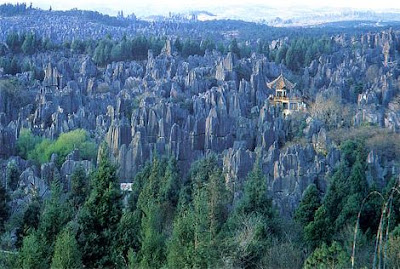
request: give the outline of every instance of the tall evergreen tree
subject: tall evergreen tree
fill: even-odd
[[[51,258],[53,254],[56,237],[73,215],[70,208],[63,197],[62,192],[62,187],[57,180],[52,183],[51,190],[51,196],[49,200],[45,202],[44,208],[39,222],[38,229],[38,234],[43,245],[43,250],[47,258],[47,264],[49,265],[51,262]]]
[[[26,35],[23,43],[21,48],[24,53],[27,54],[31,55],[35,52],[36,48],[35,44],[36,38],[34,34],[30,33]]]
[[[168,245],[168,266],[201,267],[217,267],[220,260],[219,253],[221,244],[218,240],[221,229],[227,217],[228,198],[223,176],[215,158],[211,157],[200,161],[194,164],[190,176],[190,181],[191,185],[190,190],[183,189],[180,196],[179,207],[179,212],[175,219],[173,228],[172,237]]]
[[[236,214],[241,214],[245,215],[252,214],[258,214],[262,215],[265,219],[272,223],[271,221],[275,218],[275,212],[272,206],[272,199],[268,197],[267,190],[267,180],[262,171],[259,162],[257,161],[254,166],[253,170],[248,174],[246,181],[243,196],[238,205],[236,209]]]
[[[23,240],[22,249],[21,247],[19,255],[20,263],[20,267],[24,269],[39,269],[46,268],[46,261],[45,254],[42,247],[44,242],[41,242],[37,233],[33,232],[26,236]]]
[[[191,207],[182,207],[174,222],[172,234],[170,239],[168,242],[167,263],[169,268],[190,268],[194,267],[193,260],[195,253],[194,233],[193,224],[195,220],[194,217],[194,213]]]
[[[323,243],[329,243],[332,238],[334,229],[333,228],[329,218],[327,209],[326,209],[325,205],[321,205],[315,213],[314,220],[307,225],[304,229],[304,233],[305,241],[308,246],[313,249],[319,246]]]
[[[52,259],[51,268],[64,269],[78,269],[83,268],[81,253],[80,253],[77,241],[76,241],[74,233],[69,229],[65,228],[57,237],[55,245],[54,254]]]
[[[319,192],[315,184],[310,184],[307,188],[304,193],[304,195],[295,213],[295,220],[301,224],[304,227],[314,220],[314,216],[315,212],[319,207],[321,205],[321,201],[320,197]]]
[[[83,264],[88,267],[110,267],[114,266],[115,262],[113,247],[117,226],[121,218],[122,210],[121,194],[118,185],[118,181],[116,168],[109,160],[107,156],[107,150],[103,149],[100,158],[100,162],[98,167],[91,179],[92,190],[87,200],[80,210],[78,217],[78,240],[82,253]]]
[[[165,261],[165,257],[166,253],[165,248],[165,241],[166,237],[164,233],[162,228],[163,224],[163,212],[161,212],[160,204],[155,201],[154,203],[150,203],[145,207],[143,212],[145,216],[142,218],[141,231],[141,248],[139,253],[140,261],[140,268],[161,268]]]
[[[17,240],[16,245],[17,247],[21,247],[22,243],[22,239],[31,232],[37,229],[39,224],[41,206],[39,198],[37,194],[35,194],[32,199],[25,211],[24,211],[21,225],[17,230]]]
[[[231,42],[229,46],[229,52],[231,52],[236,55],[236,56],[240,58],[241,57],[240,53],[240,49],[237,42],[236,38],[234,38]]]
[[[233,266],[248,268],[259,262],[263,256],[270,243],[272,235],[278,232],[278,227],[276,221],[276,214],[272,205],[272,200],[268,197],[267,190],[267,180],[263,174],[258,160],[252,170],[247,176],[243,195],[234,211],[230,216],[224,230],[229,240],[227,240],[227,251],[226,255],[232,257],[233,261]]]
[[[1,183],[0,184],[0,232],[3,232],[5,223],[7,221],[9,214],[9,209],[7,203],[7,193],[5,189]]]
[[[88,179],[86,175],[86,172],[82,166],[80,166],[76,168],[71,177],[71,185],[69,197],[69,200],[72,206],[77,209],[81,206],[82,206],[86,199],[89,193],[89,184]]]

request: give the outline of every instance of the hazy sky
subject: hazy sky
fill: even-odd
[[[400,9],[400,1],[394,0],[305,0],[218,0],[170,0],[166,1],[154,0],[132,0],[114,1],[110,0],[106,1],[92,0],[69,0],[65,1],[55,0],[33,0],[26,3],[32,2],[33,6],[48,9],[51,5],[53,9],[69,9],[74,8],[96,10],[109,13],[115,13],[115,11],[122,10],[127,14],[134,13],[138,15],[159,14],[165,14],[169,11],[176,12],[197,9],[211,9],[219,7],[243,4],[251,6],[253,4],[279,7],[286,6],[311,6],[318,7],[322,6],[327,7],[346,7],[366,9]],[[23,2],[23,0],[16,1],[10,0],[0,0],[0,3],[12,3]]]

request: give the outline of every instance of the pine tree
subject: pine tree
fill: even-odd
[[[56,243],[55,245],[54,254],[52,259],[51,268],[64,269],[78,269],[83,268],[81,255],[77,241],[76,241],[74,233],[67,228],[66,227],[57,237]]]
[[[269,222],[271,222],[275,216],[275,212],[272,206],[272,199],[268,197],[267,190],[267,180],[263,174],[260,166],[257,160],[254,166],[253,170],[248,174],[246,181],[243,196],[238,205],[236,211],[237,214],[241,214],[245,215],[252,214],[259,214],[265,218]]]
[[[313,249],[319,246],[323,243],[329,242],[332,238],[333,232],[333,228],[326,208],[323,204],[315,213],[314,220],[307,225],[304,229],[304,235],[306,243],[309,247]]]
[[[34,195],[31,202],[30,203],[24,212],[21,226],[17,229],[17,239],[16,246],[19,247],[22,245],[22,239],[32,231],[36,230],[38,227],[40,218],[40,214],[41,206],[39,198],[37,195]]]
[[[47,263],[50,264],[52,255],[54,250],[55,241],[58,235],[65,225],[70,219],[72,214],[69,206],[64,200],[62,196],[62,187],[57,180],[52,183],[51,190],[51,196],[49,200],[45,202],[45,204],[42,215],[41,215],[38,227],[38,235],[40,236],[40,240],[44,243],[43,250],[47,257]]]
[[[142,218],[141,231],[141,248],[139,254],[140,260],[140,268],[161,268],[165,261],[165,239],[166,239],[162,229],[163,221],[162,217],[163,213],[160,208],[159,204],[156,202],[154,203],[149,203],[143,212],[145,216]]]
[[[171,205],[172,206],[176,207],[178,202],[180,187],[180,181],[178,169],[177,167],[177,163],[175,158],[170,158],[166,167],[165,173],[161,188],[160,189],[160,197],[161,201],[168,201]]]
[[[118,180],[116,167],[107,159],[107,150],[103,149],[99,165],[91,180],[92,189],[87,200],[80,210],[78,217],[78,240],[82,253],[82,259],[85,266],[90,267],[112,267],[115,261],[113,243],[114,245],[116,229],[121,217],[122,211],[121,195],[117,184]]]
[[[319,196],[319,192],[315,184],[310,184],[307,188],[304,193],[304,195],[295,213],[295,220],[299,223],[304,227],[314,220],[314,216],[315,212],[319,207],[321,204],[321,200]]]
[[[337,242],[334,242],[328,247],[325,243],[320,247],[315,250],[306,260],[304,266],[305,269],[318,268],[349,268],[351,267],[349,263],[350,259],[345,251],[341,245]]]
[[[86,175],[86,172],[82,166],[80,166],[76,168],[71,177],[71,188],[69,196],[69,200],[72,206],[76,209],[83,205],[87,197],[89,192],[89,188],[88,179]]]
[[[9,209],[7,203],[7,194],[5,189],[1,183],[0,185],[0,231],[1,233],[4,229],[5,222],[7,221],[9,214]]]
[[[45,255],[42,248],[43,244],[40,240],[36,232],[34,232],[24,237],[22,247],[19,254],[20,264],[21,268],[26,269],[39,269],[46,268],[46,262]]]
[[[240,52],[240,51],[236,38],[234,38],[231,42],[229,46],[229,52],[231,52],[236,55],[236,56],[240,58],[241,57]]]
[[[177,37],[174,43],[174,46],[176,50],[180,53],[182,52],[182,44],[179,37]]]
[[[32,55],[35,51],[35,41],[36,37],[32,33],[28,33],[30,34],[27,34],[21,48],[22,48],[22,51],[26,54]]]
[[[189,207],[185,209],[183,207],[179,215],[175,219],[173,227],[172,235],[168,243],[168,250],[167,263],[169,268],[193,268],[194,266],[193,259],[195,254],[194,231],[193,227],[194,219],[194,211]]]
[[[135,253],[135,263],[136,267],[139,264],[137,260],[137,254],[140,249],[140,237],[141,217],[140,219],[141,211],[135,211],[125,210],[122,215],[121,219],[118,225],[116,232],[115,243],[114,247],[116,252],[121,254],[117,256],[117,267],[122,267],[126,264],[126,260],[129,260],[129,252]]]
[[[179,212],[175,219],[173,227],[172,238],[168,245],[168,265],[180,267],[214,267],[218,266],[221,243],[218,239],[220,235],[221,229],[227,217],[228,196],[223,176],[215,157],[211,157],[200,161],[193,165],[190,174],[191,187],[182,189],[178,208]]]
[[[276,221],[276,214],[272,205],[272,201],[267,194],[267,181],[262,172],[259,161],[256,161],[252,170],[247,176],[243,195],[234,211],[230,216],[224,228],[225,236],[228,238],[226,256],[232,256],[234,266],[243,267],[250,267],[260,261],[268,247],[272,235],[278,232]]]

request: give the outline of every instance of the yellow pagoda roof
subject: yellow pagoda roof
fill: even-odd
[[[278,90],[286,88],[286,89],[291,90],[294,88],[295,88],[296,84],[293,83],[288,80],[282,74],[279,76],[274,80],[268,83],[267,84],[268,87],[272,89],[278,89]]]

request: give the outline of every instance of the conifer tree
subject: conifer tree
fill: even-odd
[[[70,208],[63,197],[62,186],[57,179],[51,184],[51,196],[49,200],[45,202],[44,208],[40,218],[38,229],[38,234],[40,237],[40,239],[43,243],[43,251],[45,252],[47,259],[47,263],[50,264],[52,255],[53,255],[55,241],[57,236],[64,226],[70,219],[72,216]]]
[[[51,268],[64,269],[78,269],[83,268],[81,254],[79,249],[78,244],[75,238],[75,235],[70,229],[66,228],[58,235],[55,245],[54,255],[52,259]]]
[[[47,268],[46,263],[45,254],[42,247],[44,242],[41,242],[37,233],[33,232],[25,237],[24,237],[21,249],[19,255],[20,263],[20,267],[24,269],[38,269]]]
[[[227,241],[227,251],[226,255],[232,257],[233,261],[233,266],[244,267],[250,267],[260,261],[269,245],[271,236],[278,232],[276,221],[276,214],[272,205],[272,200],[268,197],[267,190],[267,179],[263,174],[258,160],[256,161],[252,170],[247,176],[243,195],[234,211],[231,214],[225,227],[225,236],[229,238]]]
[[[84,265],[88,267],[112,267],[115,263],[114,250],[113,246],[115,239],[116,229],[121,217],[122,211],[121,195],[118,185],[118,181],[116,168],[109,160],[107,156],[107,150],[103,149],[100,158],[99,166],[91,179],[92,188],[89,197],[81,209],[78,216],[78,240],[82,253],[82,260]]]
[[[1,183],[0,185],[0,231],[1,233],[4,229],[5,222],[7,221],[9,213],[9,209],[7,203],[7,193],[5,189]]]
[[[89,192],[89,188],[88,179],[86,175],[86,172],[82,166],[80,166],[76,168],[71,177],[71,188],[69,198],[69,200],[72,206],[76,209],[83,205],[87,197]]]
[[[310,184],[307,188],[304,193],[304,195],[295,213],[295,220],[299,223],[304,227],[314,220],[314,216],[315,212],[319,207],[321,204],[321,200],[319,196],[319,192],[315,184]]]

